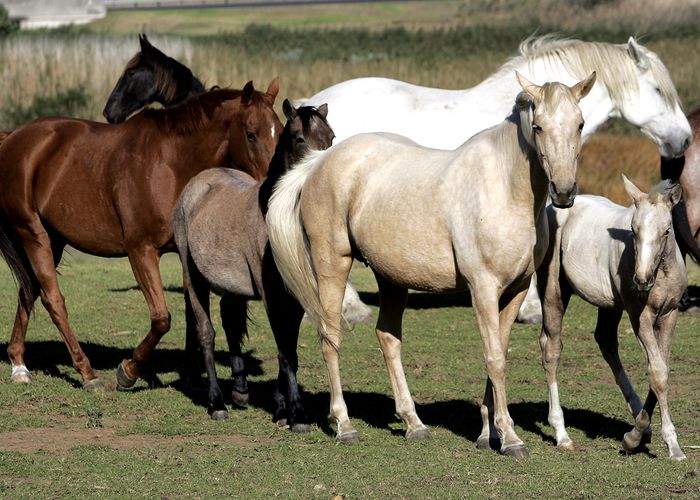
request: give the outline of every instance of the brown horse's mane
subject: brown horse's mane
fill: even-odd
[[[208,123],[216,109],[226,101],[237,99],[241,97],[243,91],[236,89],[217,89],[206,92],[175,107],[159,109],[146,108],[139,113],[144,117],[153,120],[158,128],[164,133],[172,135],[185,135],[198,131]],[[252,97],[252,103],[260,102],[263,98],[261,93],[255,92]]]

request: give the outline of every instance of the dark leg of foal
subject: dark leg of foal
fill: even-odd
[[[166,304],[162,282],[159,270],[159,262],[161,255],[158,250],[150,246],[142,247],[127,248],[128,256],[134,275],[149,308],[151,326],[148,334],[134,351],[131,359],[124,359],[117,368],[117,378],[118,388],[127,389],[133,386],[150,360],[153,351],[164,334],[169,331],[171,318]]]
[[[87,357],[83,352],[68,321],[68,315],[65,305],[65,300],[59,288],[56,270],[56,257],[52,251],[57,245],[52,243],[47,232],[37,217],[26,221],[26,223],[16,228],[17,233],[37,281],[39,293],[44,306],[62,336],[71,356],[74,368],[80,373],[83,380],[83,388],[90,390],[104,390],[104,384],[95,374]],[[16,320],[17,332],[13,331],[14,349],[20,344],[24,344],[24,338],[29,311],[19,311]]]
[[[247,335],[247,300],[233,295],[226,295],[221,298],[220,306],[222,325],[225,332],[230,354],[233,384],[232,391],[232,403],[241,408],[246,408],[249,402],[249,392],[244,361],[242,355],[242,346],[244,339]]]
[[[185,348],[184,357],[181,369],[181,376],[185,382],[194,385],[202,384],[201,373],[203,369],[202,362],[201,353],[197,336],[196,321],[192,308],[187,278],[183,276],[183,286],[185,305],[186,331]]]

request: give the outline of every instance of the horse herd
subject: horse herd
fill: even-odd
[[[39,297],[62,336],[86,390],[103,390],[106,384],[94,373],[71,328],[55,271],[66,245],[103,257],[127,257],[150,310],[151,326],[145,338],[117,368],[117,387],[127,390],[144,374],[156,345],[171,326],[157,263],[164,253],[178,251],[182,263],[187,322],[186,356],[203,360],[209,383],[209,413],[214,420],[228,416],[214,366],[214,334],[209,311],[210,291],[220,295],[222,323],[231,355],[234,405],[246,406],[249,391],[240,347],[246,332],[247,300],[262,298],[278,348],[279,372],[275,393],[275,420],[298,432],[310,430],[297,384],[297,338],[304,310],[317,325],[330,383],[330,411],[337,424],[337,441],[351,443],[359,439],[344,402],[339,367],[340,348],[347,317],[367,314],[347,280],[353,259],[366,263],[376,275],[381,300],[376,331],[389,373],[397,413],[407,425],[407,439],[428,439],[431,433],[416,413],[401,363],[401,326],[408,288],[438,293],[469,291],[482,340],[487,375],[478,446],[513,456],[528,455],[509,414],[504,383],[510,328],[530,288],[542,311],[541,350],[549,387],[549,419],[560,447],[573,446],[565,428],[556,378],[561,349],[562,317],[573,292],[599,308],[595,336],[635,419],[634,428],[624,436],[623,448],[630,453],[651,438],[650,416],[659,403],[662,435],[672,459],[684,460],[667,404],[670,346],[680,301],[687,285],[682,249],[699,257],[691,201],[678,160],[691,145],[691,130],[668,72],[656,54],[632,39],[621,45],[544,37],[523,41],[519,53],[478,86],[462,91],[431,89],[382,78],[360,78],[335,85],[302,102],[283,100],[284,126],[272,109],[280,87],[275,78],[263,93],[248,82],[242,90],[206,89],[188,68],[157,50],[144,35],[139,37],[141,49],[127,65],[103,109],[108,124],[70,118],[43,118],[2,134],[0,148],[0,248],[19,285],[18,308],[8,348],[14,382],[29,382],[32,377],[24,362],[25,336],[32,307]],[[576,168],[582,144],[609,117],[622,116],[657,143],[667,179],[645,194],[626,178],[622,181],[633,203],[628,209],[596,196],[577,195]],[[626,310],[648,361],[650,390],[643,405],[622,367],[617,350],[617,325]],[[162,103],[163,109],[147,108],[152,101]]]

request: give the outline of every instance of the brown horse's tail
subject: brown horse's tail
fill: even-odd
[[[10,268],[19,287],[19,294],[18,298],[21,305],[27,310],[31,309],[36,293],[36,279],[23,249],[17,241],[12,228],[8,227],[6,223],[0,223],[0,252]]]

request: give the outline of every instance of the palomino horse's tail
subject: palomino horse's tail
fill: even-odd
[[[306,180],[322,161],[325,151],[312,151],[281,178],[276,184],[269,203],[266,219],[270,244],[277,267],[286,285],[305,310],[310,318],[317,326],[321,335],[329,323],[319,298],[317,277],[312,263],[308,240],[306,236],[300,211],[300,196]]]
[[[0,253],[10,268],[14,276],[19,288],[19,303],[27,310],[31,309],[35,295],[36,278],[21,246],[13,238],[14,231],[3,223],[0,226]]]

